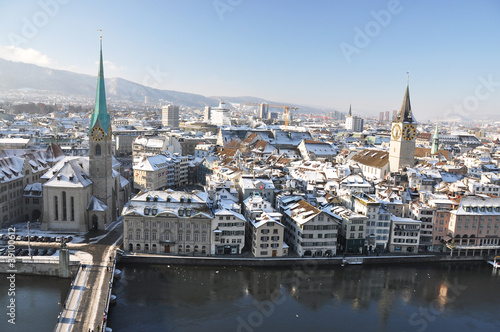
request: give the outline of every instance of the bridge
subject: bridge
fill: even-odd
[[[117,247],[121,242],[123,236],[120,230],[116,229],[121,222],[114,224],[107,234],[101,236],[97,243],[84,245],[78,244],[68,244],[69,249],[74,247],[91,255],[88,259],[83,260],[75,278],[72,283],[61,312],[58,318],[58,322],[54,330],[58,332],[81,331],[92,331],[96,332],[105,330],[116,260],[115,255]]]

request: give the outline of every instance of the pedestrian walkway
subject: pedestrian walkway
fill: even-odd
[[[83,331],[92,331],[97,332],[103,331],[106,319],[110,290],[112,286],[116,246],[121,241],[122,237],[117,231],[112,231],[97,244],[89,244],[86,251],[93,255],[91,261],[83,262],[72,284],[55,329],[56,332]]]

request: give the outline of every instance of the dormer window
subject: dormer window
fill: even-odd
[[[166,199],[167,202],[171,202],[171,198],[169,195]]]
[[[145,207],[144,210],[144,215],[149,215],[150,213],[150,208],[149,207]]]
[[[183,195],[180,199],[180,202],[183,203],[185,199],[185,198]]]
[[[192,200],[191,197],[188,197],[187,200],[188,203],[191,203]]]
[[[186,209],[186,216],[190,217],[191,215],[192,210],[190,209]]]
[[[184,208],[183,210],[182,208],[178,210],[178,214],[179,216],[183,216],[184,214]]]
[[[158,195],[155,195],[153,199],[153,201],[157,202],[158,200]]]
[[[152,200],[151,199],[152,197],[148,195],[146,198],[147,203],[148,202]]]
[[[157,215],[158,211],[157,207],[156,206],[152,208],[152,215]]]

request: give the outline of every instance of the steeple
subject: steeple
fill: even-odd
[[[438,123],[436,123],[436,127],[434,135],[432,141],[431,154],[433,155],[437,153],[438,151],[439,142],[438,131]]]
[[[97,87],[95,105],[94,111],[91,120],[89,130],[89,134],[92,129],[95,125],[98,120],[100,125],[108,136],[108,129],[110,125],[110,116],[107,112],[104,77],[103,68],[102,43],[102,34],[100,37],[100,59],[99,70],[97,80]]]
[[[350,105],[349,112],[348,113],[348,117],[352,117],[351,104]]]
[[[414,120],[412,114],[410,101],[409,86],[409,82],[407,85],[405,94],[403,102],[401,108],[397,114],[393,122],[403,122],[412,123]]]

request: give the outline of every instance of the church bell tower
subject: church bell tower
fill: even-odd
[[[100,38],[100,58],[95,105],[91,119],[89,130],[89,174],[93,184],[93,193],[92,204],[89,204],[89,228],[94,228],[103,229],[105,225],[111,223],[114,215],[113,192],[112,159],[112,137],[110,116],[107,111],[105,88],[103,69],[102,42],[102,35]]]
[[[415,153],[415,140],[417,133],[411,108],[409,90],[409,84],[407,84],[406,90],[402,106],[392,123],[390,147],[389,156],[390,172],[398,172],[403,167],[413,167],[415,163],[414,159]]]

